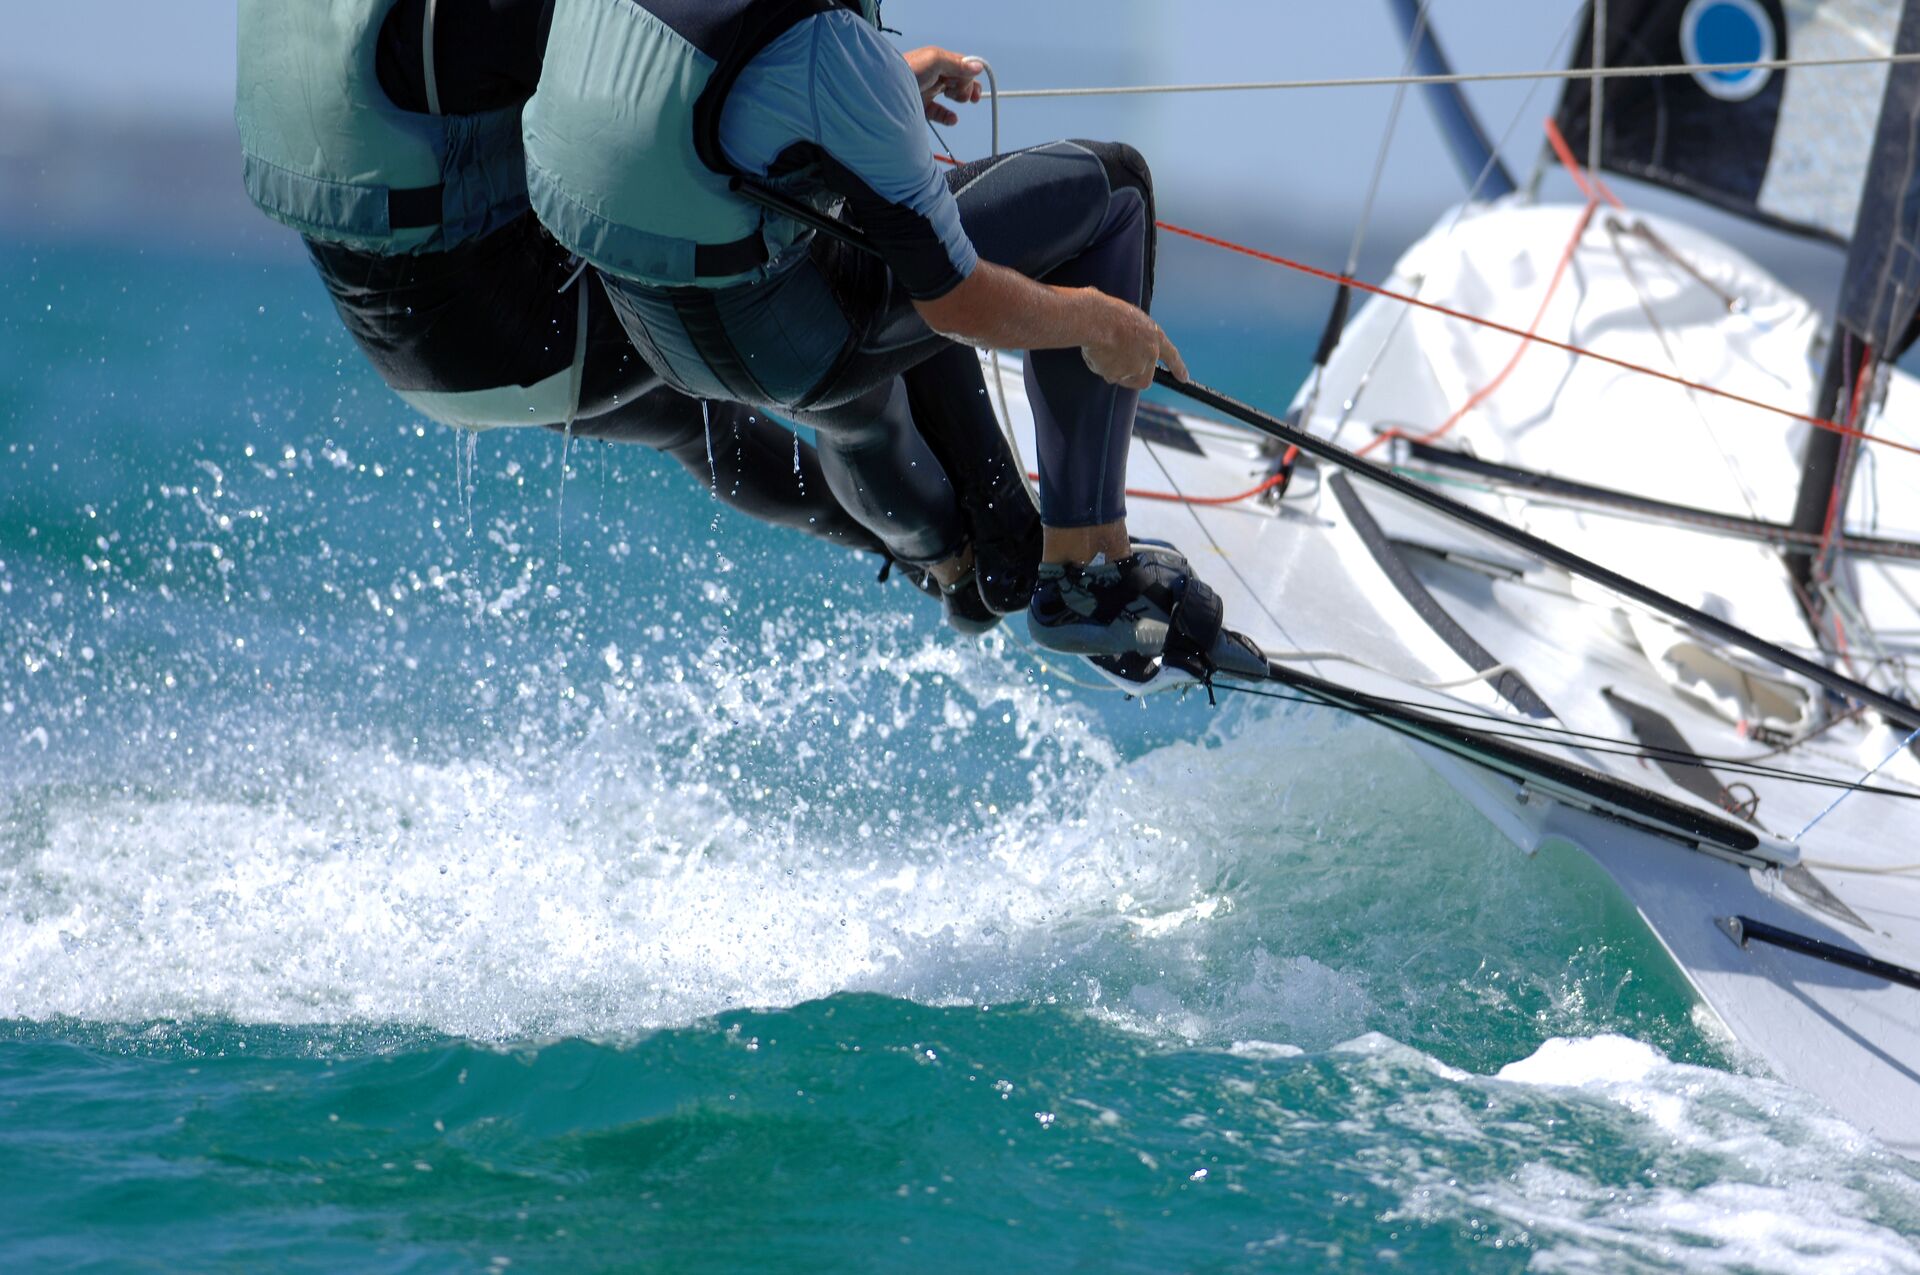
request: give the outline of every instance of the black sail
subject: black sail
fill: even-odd
[[[1885,64],[1714,72],[1703,67],[1724,62],[1883,56],[1893,51],[1902,21],[1901,0],[1608,0],[1603,65],[1615,67],[1686,65],[1703,68],[1687,74],[1609,79],[1605,90],[1602,167],[1669,188],[1775,227],[1846,244],[1853,236],[1889,70]],[[1555,117],[1577,156],[1588,154],[1590,91],[1586,81],[1569,81]],[[1573,60],[1576,67],[1592,66],[1591,21]]]

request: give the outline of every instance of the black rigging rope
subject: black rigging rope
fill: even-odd
[[[1715,770],[1719,772],[1920,801],[1920,792],[1912,792],[1770,767],[1745,765],[1734,759],[1711,759],[1697,754],[1633,745],[1631,741],[1559,728],[1530,726],[1488,714],[1427,703],[1369,696],[1382,704],[1474,717],[1621,747],[1597,747],[1587,744],[1579,745],[1588,751]],[[1333,709],[1367,720],[1381,722],[1384,715],[1364,708],[1307,693],[1295,694],[1257,688],[1218,678],[1214,690]],[[1457,729],[1476,738],[1519,740],[1538,744],[1555,742],[1540,735],[1463,726]]]
[[[1459,501],[1197,382],[1181,381],[1163,368],[1155,372],[1155,384],[1228,416],[1268,436],[1307,452],[1495,539],[1523,549],[1535,557],[1587,579],[1810,680],[1836,693],[1872,707],[1892,723],[1920,728],[1920,708],[1798,654],[1593,561]]]

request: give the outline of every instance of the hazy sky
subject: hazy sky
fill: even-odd
[[[1404,55],[1381,0],[890,0],[884,14],[906,43],[941,43],[990,58],[1006,88],[1393,73]],[[1002,125],[1008,146],[1063,135],[1121,138],[1139,145],[1160,172],[1166,206],[1201,207],[1230,193],[1237,204],[1267,205],[1281,218],[1293,207],[1317,219],[1358,207],[1391,103],[1393,90],[1365,89],[1075,102],[1009,102]],[[14,5],[8,39],[0,44],[0,92],[25,93],[61,110],[78,100],[109,110],[218,121],[232,109],[234,0],[69,0],[64,4]],[[1543,65],[1579,9],[1579,0],[1433,0],[1433,21],[1461,69],[1514,69]],[[1398,137],[1384,211],[1398,219],[1426,219],[1462,190],[1415,93]],[[1525,87],[1481,86],[1474,91],[1494,134],[1503,133],[1526,94]],[[1547,86],[1534,99],[1509,151],[1523,167],[1531,162],[1555,88]],[[984,153],[988,142],[984,111],[948,135],[963,154]]]

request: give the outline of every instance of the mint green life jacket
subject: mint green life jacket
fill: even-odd
[[[878,0],[556,0],[541,82],[525,113],[524,136],[529,192],[535,214],[562,244],[610,275],[648,285],[722,287],[756,278],[789,247],[813,233],[796,220],[769,212],[731,188],[738,176],[720,151],[719,124],[728,93],[749,62],[778,37],[812,16],[845,8],[879,26]]]
[[[245,188],[263,212],[310,237],[384,255],[445,251],[495,230],[528,210],[518,106],[470,116],[402,111],[389,100],[379,83],[374,64],[381,27],[397,0],[239,0],[236,119],[243,148]],[[431,87],[433,2],[429,0],[426,37],[427,81]]]

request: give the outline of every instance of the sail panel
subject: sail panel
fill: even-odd
[[[1609,79],[1605,96],[1602,167],[1667,187],[1767,224],[1844,244],[1853,233],[1888,67],[1882,65],[1788,70],[1699,71],[1691,75]],[[1604,64],[1619,67],[1887,55],[1894,46],[1902,8],[1900,0],[1608,0]],[[1577,155],[1586,153],[1591,99],[1589,84],[1574,80],[1564,90],[1555,119]],[[1591,23],[1573,59],[1576,66],[1592,66]]]
[[[1890,68],[1883,64],[1772,73],[1782,82],[1782,101],[1769,161],[1757,204],[1765,214],[1787,223],[1817,228],[1835,239],[1853,234],[1861,179],[1855,169],[1873,148],[1876,118]],[[1898,13],[1896,3],[1837,0],[1814,4],[1799,0],[1786,6],[1787,48],[1794,59],[1813,60],[1889,54]]]
[[[1859,215],[1840,298],[1840,322],[1868,344],[1884,362],[1895,358],[1913,343],[1916,307],[1920,305],[1920,184],[1920,64],[1891,66],[1883,94],[1875,99],[1879,123],[1859,202]],[[1900,23],[1896,47],[1900,53],[1920,52],[1920,3],[1910,3]]]

